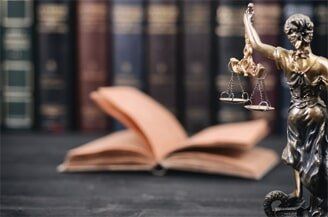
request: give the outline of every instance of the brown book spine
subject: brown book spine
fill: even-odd
[[[185,116],[184,120],[185,120],[186,129],[190,132],[195,132],[200,130],[209,125],[210,121],[210,82],[211,32],[211,5],[209,0],[185,0],[183,6],[183,55],[184,82]]]
[[[177,25],[178,16],[179,12],[177,2],[170,0],[157,0],[155,1],[150,1],[147,6],[147,40],[148,38],[147,51],[148,91],[150,95],[166,107],[172,112],[177,114],[177,39],[178,30]]]
[[[108,1],[100,0],[84,0],[82,1],[78,1],[77,11],[78,35],[77,33],[78,41],[78,79],[79,101],[79,128],[84,131],[94,131],[107,129],[107,121],[104,115],[91,100],[89,96],[90,92],[95,90],[99,87],[107,85],[108,75],[108,67],[107,63],[108,57],[108,27],[107,23],[108,19]]]
[[[273,3],[259,3],[261,2],[255,4],[255,10],[256,12],[254,25],[261,38],[264,43],[269,44],[275,46],[279,45],[280,22],[280,18],[282,15],[282,11],[280,3],[271,2]],[[278,101],[280,79],[280,75],[274,62],[275,61],[270,60],[263,56],[256,53],[254,56],[254,61],[261,64],[265,67],[266,71],[266,77],[264,81],[265,87],[264,92],[267,96],[267,98],[271,105],[277,109],[269,112],[252,112],[252,116],[255,118],[265,118],[271,122],[270,126],[275,126],[276,121],[277,119],[279,102]],[[256,92],[254,103],[260,103],[260,94]],[[252,86],[255,87],[256,83],[256,79],[252,79]]]

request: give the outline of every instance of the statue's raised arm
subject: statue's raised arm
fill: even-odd
[[[262,42],[260,38],[253,25],[254,15],[254,4],[250,3],[249,2],[247,10],[245,11],[243,20],[245,28],[245,31],[247,35],[251,45],[253,49],[259,52],[266,57],[270,59],[274,59],[274,58],[275,47],[274,46],[263,43]]]

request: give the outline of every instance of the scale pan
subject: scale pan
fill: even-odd
[[[240,98],[223,97],[222,97],[219,98],[220,101],[234,104],[243,104],[249,101],[248,99]]]
[[[244,107],[249,110],[256,111],[261,111],[265,112],[266,111],[270,111],[275,110],[275,108],[267,105],[245,105]]]

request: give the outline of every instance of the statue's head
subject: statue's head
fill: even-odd
[[[290,16],[285,23],[284,30],[289,40],[293,45],[296,49],[300,49],[300,48],[308,46],[311,42],[313,37],[313,28],[314,26],[312,22],[308,16],[301,14],[295,14],[291,16]]]

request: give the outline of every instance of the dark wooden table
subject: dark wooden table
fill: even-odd
[[[56,217],[69,216],[79,217],[88,216],[129,216],[137,217],[148,216],[152,217],[169,216],[234,216],[238,217],[245,216],[253,217],[264,216],[262,209],[262,202],[265,195],[272,190],[279,189],[289,193],[292,189],[291,169],[281,164],[260,181],[255,181],[216,175],[209,175],[170,171],[163,177],[154,176],[150,173],[130,172],[87,173],[61,174],[56,172],[56,167],[63,159],[66,151],[71,148],[77,146],[95,138],[100,135],[83,135],[79,134],[57,135],[18,133],[2,134],[1,143],[1,216],[22,216],[41,217],[52,216]],[[265,140],[262,145],[274,148],[280,154],[286,140],[272,137]]]

